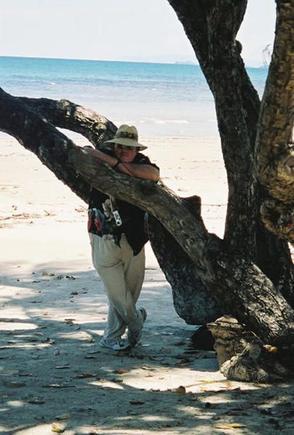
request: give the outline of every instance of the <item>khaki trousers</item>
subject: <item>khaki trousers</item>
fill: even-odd
[[[121,236],[120,246],[115,245],[112,235],[105,235],[102,237],[89,233],[92,250],[92,256],[93,264],[103,282],[108,298],[109,303],[108,320],[106,329],[104,332],[104,337],[109,340],[121,338],[127,327],[129,334],[136,333],[142,329],[143,325],[142,315],[136,308],[136,304],[142,288],[145,270],[145,255],[144,248],[134,257],[132,249],[128,243],[124,234]]]

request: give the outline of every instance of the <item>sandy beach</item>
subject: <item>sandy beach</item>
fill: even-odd
[[[273,434],[294,432],[293,409],[293,384],[260,385],[227,381],[219,372],[214,352],[198,351],[191,348],[189,338],[196,327],[187,324],[177,316],[173,306],[170,287],[160,269],[149,245],[146,246],[147,255],[146,278],[139,302],[148,312],[141,345],[130,352],[113,353],[100,348],[98,343],[105,326],[107,306],[102,284],[92,266],[86,224],[87,206],[65,186],[32,154],[24,149],[11,137],[0,134],[0,246],[1,279],[0,296],[0,433],[21,435],[62,433],[67,434],[115,434],[119,435],[180,434]],[[148,154],[161,168],[161,176],[164,182],[181,196],[196,194],[202,197],[202,208],[204,220],[209,230],[222,237],[227,194],[226,177],[219,146],[213,138],[145,137],[141,140],[148,145]],[[83,142],[77,135],[76,142],[82,146]]]

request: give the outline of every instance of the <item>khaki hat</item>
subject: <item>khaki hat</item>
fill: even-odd
[[[147,147],[139,143],[138,142],[138,132],[135,126],[131,126],[124,124],[119,127],[114,136],[113,139],[107,141],[104,143],[108,143],[119,144],[125,146],[134,147],[138,148],[142,150],[146,149]]]

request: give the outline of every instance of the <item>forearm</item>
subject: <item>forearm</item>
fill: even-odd
[[[154,181],[158,181],[159,177],[159,170],[155,167],[151,165],[146,164],[142,164],[128,163],[120,162],[118,158],[114,156],[109,155],[99,150],[87,146],[83,149],[95,158],[99,162],[103,162],[107,164],[116,170],[118,170],[122,173],[135,177]]]
[[[107,154],[97,149],[95,149],[91,147],[86,146],[84,149],[95,158],[99,161],[101,161],[107,164],[112,167],[116,166],[119,162],[119,160],[115,157]]]
[[[119,171],[128,175],[131,176],[148,180],[154,181],[158,181],[159,177],[159,170],[155,167],[151,165],[146,165],[130,163],[123,163],[121,162],[117,167]]]

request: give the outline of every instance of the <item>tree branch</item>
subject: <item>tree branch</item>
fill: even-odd
[[[58,101],[45,98],[35,98],[19,97],[19,101],[27,105],[29,108],[42,117],[47,119],[50,123],[58,127],[68,129],[81,134],[85,137],[97,148],[105,141],[113,138],[117,128],[113,123],[103,116],[98,114],[92,110],[81,106],[67,100],[60,100]]]
[[[273,53],[260,113],[256,146],[257,173],[260,181],[268,190],[271,196],[277,200],[284,203],[284,208],[288,207],[285,215],[293,215],[294,203],[294,83],[294,5],[292,1],[277,0],[277,12],[276,35]],[[294,233],[294,223],[292,219],[292,231],[284,231],[284,235]],[[263,208],[269,207],[265,204]]]
[[[294,312],[281,294],[272,283],[253,263],[237,257],[229,255],[226,251],[216,250],[214,244],[211,249],[211,240],[201,221],[182,206],[181,200],[165,187],[157,185],[149,181],[135,180],[131,177],[115,173],[105,165],[98,165],[85,149],[75,148],[70,149],[70,158],[80,174],[97,189],[127,201],[144,209],[156,217],[173,236],[196,265],[198,275],[205,286],[215,297],[225,312],[234,314],[241,322],[245,323],[266,342],[279,344],[294,343]]]
[[[294,244],[294,204],[289,204],[279,201],[275,198],[271,198],[264,201],[261,207],[261,214],[262,220],[266,228],[274,233],[279,235],[282,238]]]
[[[256,128],[260,103],[257,93],[251,83],[240,55],[242,46],[235,39],[243,18],[247,4],[247,0],[196,0],[192,2],[187,0],[168,0],[182,23],[195,52],[215,99],[216,110],[223,154],[228,177],[229,196],[225,232],[225,240],[230,249],[239,252],[246,252],[249,258],[256,259],[256,225],[258,213],[258,188],[254,175],[252,153],[254,148]]]
[[[55,174],[57,178],[70,187],[73,192],[86,202],[88,202],[91,188],[90,184],[78,175],[68,160],[68,150],[74,145],[73,142],[55,128],[54,126],[37,114],[20,99],[9,95],[0,88],[0,129],[16,138],[24,147],[32,152]]]
[[[294,312],[286,301],[266,276],[252,263],[223,251],[216,249],[200,218],[194,215],[182,205],[182,201],[166,188],[149,181],[145,181],[117,173],[105,164],[99,164],[86,149],[78,147],[49,123],[30,110],[24,103],[0,90],[0,129],[16,137],[23,146],[35,153],[44,164],[55,173],[55,175],[84,198],[89,192],[90,186],[143,208],[156,217],[175,238],[195,264],[199,277],[209,291],[213,294],[224,311],[231,313],[259,335],[266,342],[278,343],[294,343]]]

